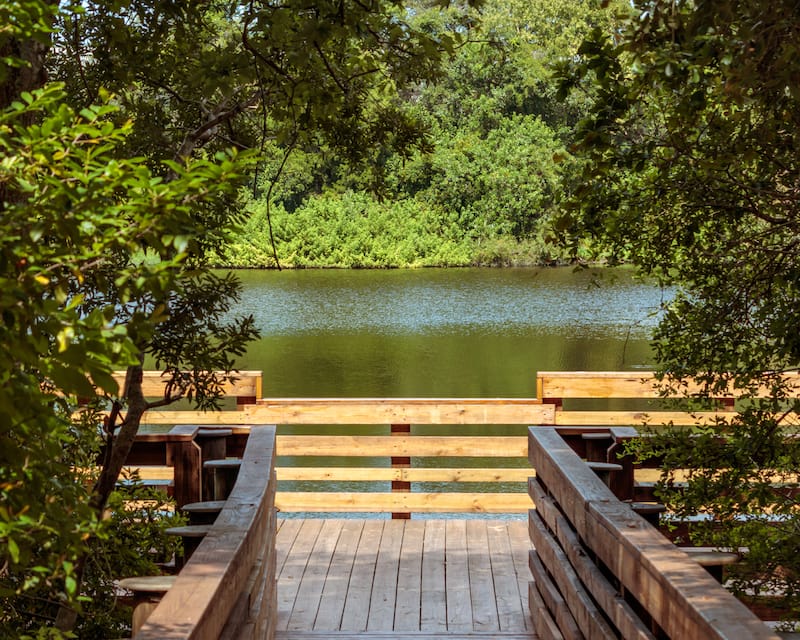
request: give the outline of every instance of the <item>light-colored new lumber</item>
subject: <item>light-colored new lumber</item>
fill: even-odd
[[[276,498],[276,505],[281,511],[319,513],[377,512],[390,513],[408,512],[417,513],[522,513],[534,506],[528,495],[523,493],[394,493],[371,492],[367,493],[337,492],[298,492],[278,491]]]
[[[228,379],[222,384],[222,392],[227,396],[234,396],[256,398],[260,398],[262,393],[262,371],[238,371],[228,375],[234,380]],[[145,397],[163,397],[168,378],[159,371],[143,371],[142,387]],[[126,371],[115,371],[113,376],[120,390],[124,387]],[[216,373],[221,379],[225,374],[221,371]]]
[[[503,398],[469,399],[415,398],[381,399],[364,398],[286,399],[264,398],[256,405],[248,405],[243,409],[249,421],[282,424],[472,424],[553,424],[553,408],[533,399]]]
[[[472,482],[488,483],[501,482],[526,482],[534,474],[531,468],[424,468],[420,467],[404,468],[380,467],[282,467],[276,469],[279,481],[318,481],[351,482],[361,481],[368,482],[385,481],[426,482],[453,482],[457,483]],[[157,479],[148,473],[147,478]]]
[[[698,424],[713,424],[716,420],[728,421],[735,413],[727,411],[706,412],[666,411],[632,411],[604,410],[591,411],[569,410],[556,410],[555,415],[555,426],[610,426],[657,427],[671,423],[675,426],[690,426]]]
[[[537,373],[537,394],[539,399],[545,401],[553,399],[582,398],[662,398],[658,383],[652,372],[586,371],[546,371]],[[677,390],[679,395],[673,396],[694,395],[702,391],[703,386],[691,379],[682,382]],[[800,389],[800,375],[795,371],[782,374],[783,380],[793,388],[795,398]],[[714,397],[739,397],[744,391],[730,386],[726,393]],[[756,391],[758,395],[768,395],[769,389],[765,387]]]
[[[367,457],[415,456],[430,457],[525,457],[527,453],[527,442],[525,436],[353,436],[349,435],[321,436],[282,435],[277,438],[277,456],[322,456]]]

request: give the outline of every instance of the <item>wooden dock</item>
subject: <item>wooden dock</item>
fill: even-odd
[[[500,638],[508,640],[535,640],[528,605],[528,555],[531,545],[525,520],[447,519],[394,520],[382,519],[292,519],[280,519],[277,539],[278,611],[276,639],[297,640],[328,638],[436,638]]]
[[[177,507],[203,500],[223,501],[223,509],[156,608],[144,601],[135,640],[206,638],[261,640],[476,638],[522,639],[603,638],[695,640],[745,638],[779,640],[779,636],[755,616],[690,555],[669,542],[655,526],[638,515],[644,501],[661,510],[647,486],[637,483],[632,456],[619,456],[626,442],[638,436],[633,424],[670,422],[690,426],[698,419],[719,419],[736,415],[736,390],[721,395],[717,409],[707,415],[648,404],[648,409],[584,411],[574,400],[598,397],[660,401],[651,376],[627,372],[539,372],[536,399],[260,399],[260,374],[231,387],[240,409],[209,414],[174,411],[152,416],[155,423],[174,425],[168,432],[141,433],[126,462],[135,468],[168,466]],[[377,425],[375,432],[330,434],[328,425]],[[526,436],[494,432],[494,425],[530,425]],[[356,467],[339,463],[344,458],[364,458]],[[285,432],[296,424],[311,427],[301,433]],[[503,520],[482,519],[488,514],[506,514]],[[332,518],[343,513],[374,517]],[[235,481],[224,469],[239,468]]]

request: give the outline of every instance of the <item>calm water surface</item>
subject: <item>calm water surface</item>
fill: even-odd
[[[447,269],[360,271],[241,271],[245,296],[236,310],[254,315],[262,337],[239,362],[240,368],[264,370],[264,396],[492,396],[535,397],[535,373],[541,370],[599,370],[647,368],[651,363],[647,335],[654,325],[659,306],[670,293],[638,280],[627,270],[574,271],[570,268],[551,269]]]

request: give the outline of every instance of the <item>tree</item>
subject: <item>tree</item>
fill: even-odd
[[[633,14],[616,33],[598,31],[583,43],[578,63],[563,72],[565,89],[590,78],[598,93],[590,115],[581,126],[577,148],[587,161],[583,180],[572,196],[579,207],[560,221],[560,228],[574,239],[589,234],[608,249],[613,260],[633,261],[643,273],[679,287],[679,294],[667,305],[653,341],[665,384],[679,389],[681,380],[692,375],[705,383],[705,398],[733,385],[752,395],[761,384],[771,389],[767,401],[741,403],[742,413],[730,426],[719,424],[687,434],[673,430],[651,441],[642,454],[664,457],[664,496],[679,514],[702,513],[711,517],[696,539],[750,548],[749,562],[737,586],[772,585],[787,593],[794,616],[800,611],[797,546],[798,506],[792,494],[773,488],[773,479],[794,480],[800,459],[794,426],[780,421],[798,408],[795,390],[782,383],[779,374],[800,366],[797,313],[800,296],[800,263],[797,250],[800,227],[800,83],[800,8],[794,1],[728,0],[723,2],[695,1],[631,3]],[[691,470],[686,492],[671,491],[675,468]]]
[[[184,381],[185,369],[232,370],[232,358],[254,334],[249,320],[226,322],[222,315],[236,292],[236,282],[205,270],[196,247],[208,228],[196,208],[230,188],[239,178],[241,168],[235,156],[170,166],[174,178],[167,182],[155,176],[139,161],[114,156],[129,130],[105,120],[112,108],[103,105],[76,113],[64,105],[65,96],[56,84],[24,93],[0,114],[0,147],[3,151],[3,185],[5,193],[0,220],[2,271],[0,347],[2,353],[0,403],[2,491],[0,546],[5,568],[0,579],[4,604],[0,627],[8,638],[42,622],[28,615],[36,595],[51,594],[56,601],[76,602],[85,548],[104,529],[100,518],[147,405],[134,383],[125,391],[117,389],[111,371],[129,366],[132,383],[145,355],[154,355],[176,382]],[[97,451],[98,412],[104,398],[114,398],[112,417],[104,423],[108,455],[100,475],[84,487],[77,464],[90,462]],[[198,378],[190,381],[200,404],[213,402],[216,381]],[[78,398],[94,399],[81,419],[72,419]],[[189,331],[194,342],[174,344],[177,329]]]

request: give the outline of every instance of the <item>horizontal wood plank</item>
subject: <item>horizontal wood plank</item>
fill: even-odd
[[[240,371],[229,374],[234,380],[228,379],[222,386],[222,391],[225,396],[232,396],[260,398],[262,391],[262,371]],[[168,379],[159,371],[143,371],[142,387],[145,397],[163,397],[166,383]],[[113,377],[120,389],[125,385],[126,371],[115,371]],[[224,372],[216,372],[220,378],[224,376]]]
[[[291,424],[450,424],[454,425],[539,424],[553,424],[554,409],[534,399],[501,398],[473,399],[410,398],[386,399],[355,398],[289,399],[263,399],[256,405],[244,408],[249,420],[260,423]]]
[[[574,371],[538,372],[537,379],[537,392],[540,400],[572,398],[656,398],[662,397],[658,387],[658,382],[652,372],[632,372],[606,371],[600,372]],[[783,378],[793,389],[795,398],[800,390],[800,375],[796,372],[783,373]],[[702,391],[702,385],[690,380],[684,382],[680,388],[681,395],[694,395]],[[726,393],[716,397],[736,397],[742,395],[742,390],[731,386]],[[757,395],[768,395],[769,389],[765,387],[757,391]]]
[[[526,493],[468,493],[464,492],[432,493],[394,493],[372,492],[367,493],[347,492],[293,492],[279,491],[276,496],[276,506],[283,512],[336,513],[361,512],[397,513],[402,512],[425,513],[523,513],[534,506],[530,498]]]
[[[595,426],[599,425],[610,426],[656,427],[671,423],[675,426],[691,426],[697,424],[710,424],[719,419],[725,421],[736,413],[728,411],[706,412],[665,411],[628,411],[606,410],[590,411],[568,410],[556,410],[555,415],[555,425],[560,427],[575,426]]]
[[[277,467],[278,481],[328,481],[343,482],[362,481],[366,482],[385,481],[422,482],[479,482],[483,483],[500,482],[525,482],[534,474],[531,468],[426,468],[356,467]]]
[[[400,398],[384,399],[362,398],[270,398],[261,400],[255,405],[244,405],[241,411],[202,412],[196,411],[150,410],[143,417],[144,424],[172,424],[183,423],[206,424],[306,424],[310,425],[345,424],[440,424],[445,425],[554,424],[554,406],[544,405],[537,399],[499,398],[464,399],[460,398]]]
[[[525,457],[527,453],[527,439],[523,436],[353,436],[348,435],[326,436],[315,435],[311,436],[281,435],[277,439],[277,455],[282,456],[390,457],[396,456],[448,457]]]

